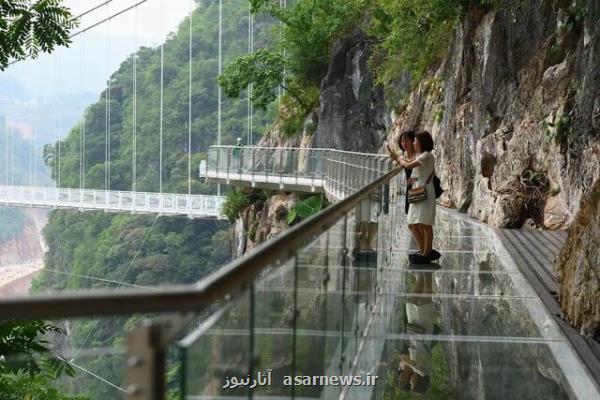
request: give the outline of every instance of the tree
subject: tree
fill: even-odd
[[[295,93],[282,85],[284,66],[284,59],[282,55],[261,48],[260,50],[240,57],[226,67],[225,71],[219,78],[219,82],[227,96],[235,98],[252,83],[254,84],[252,95],[252,100],[255,107],[263,109],[266,109],[271,102],[276,99],[276,93],[275,88],[280,85],[290,92],[293,96],[297,98]]]
[[[334,41],[359,24],[363,17],[366,2],[362,0],[300,0],[286,8],[281,7],[280,2],[273,0],[250,0],[251,12],[267,14],[282,23],[280,35],[274,35],[274,49],[263,48],[251,54],[240,56],[226,67],[219,79],[220,84],[227,96],[235,98],[248,86],[252,85],[252,99],[256,108],[265,109],[277,96],[277,88],[281,87],[285,91],[280,101],[279,113],[280,131],[287,137],[299,132],[305,118],[318,104],[320,82],[327,72],[331,49]]]
[[[62,4],[62,0],[38,0],[34,2],[27,0],[0,0],[0,70],[4,70],[13,60],[22,60],[28,58],[36,58],[40,52],[52,52],[56,46],[67,46],[71,43],[69,30],[77,26],[77,21],[71,14],[70,10]]]
[[[63,376],[73,377],[75,371],[67,361],[56,355],[44,336],[50,334],[65,334],[60,328],[42,321],[5,321],[0,324],[0,397],[7,400],[34,399],[83,400],[83,397],[73,397],[62,395],[56,388],[52,387],[52,382],[58,380]]]

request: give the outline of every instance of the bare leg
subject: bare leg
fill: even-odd
[[[424,252],[422,254],[428,257],[432,249],[433,234],[433,230],[431,225],[428,225],[420,224],[422,234],[424,243],[423,244],[423,248]]]
[[[414,238],[417,243],[420,253],[423,254],[424,248],[424,239],[420,229],[419,228],[419,224],[413,224],[408,226]]]

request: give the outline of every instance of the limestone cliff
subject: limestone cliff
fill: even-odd
[[[358,30],[335,43],[327,74],[322,81],[320,91],[320,106],[318,112],[318,124],[314,140],[314,147],[370,153],[376,153],[380,148],[391,124],[391,120],[386,109],[383,89],[376,85],[368,64],[373,52],[373,43],[362,31]]]
[[[556,264],[556,272],[559,283],[559,298],[564,313],[567,319],[580,329],[581,333],[592,337],[600,342],[600,198],[600,180],[591,192],[584,200],[575,221],[570,229],[568,238]]]
[[[530,218],[538,226],[555,229],[569,226],[578,210],[581,197],[600,176],[600,20],[600,2],[593,0],[576,2],[553,0],[525,0],[518,2],[509,2],[499,11],[484,12],[475,8],[455,30],[447,57],[412,91],[405,93],[407,99],[397,116],[389,138],[393,140],[405,129],[425,129],[431,131],[435,140],[436,168],[446,190],[444,204],[466,212],[471,216],[499,227],[519,227]]]
[[[306,129],[295,139],[280,139],[275,132],[260,145],[281,146],[324,147],[363,152],[380,152],[385,137],[394,142],[403,130],[430,130],[435,140],[436,170],[446,191],[441,202],[493,226],[518,228],[528,224],[549,229],[564,229],[572,224],[580,208],[581,200],[600,177],[600,4],[598,0],[511,0],[491,12],[474,6],[453,32],[446,57],[417,84],[404,75],[396,81],[394,98],[403,98],[400,104],[386,105],[384,91],[375,85],[367,61],[372,58],[373,42],[363,33],[357,30],[334,44],[328,72],[321,84],[320,107],[308,117],[306,126],[317,124],[317,129]],[[581,279],[599,273],[590,260],[598,260],[591,250],[599,247],[591,238],[597,237],[598,217],[578,217],[557,270],[566,315],[585,333],[597,335],[598,311],[598,281]],[[271,227],[278,224],[273,207],[243,212],[237,228],[248,228],[267,218]],[[237,242],[239,249],[253,247],[253,241],[243,243]],[[582,213],[593,215],[588,206]]]
[[[288,227],[286,219],[288,213],[298,201],[297,195],[281,193],[270,196],[264,201],[255,202],[241,211],[232,228],[232,253],[235,259],[244,254],[269,239],[276,236]]]
[[[385,105],[383,89],[374,85],[374,80],[368,65],[373,49],[373,42],[361,31],[357,30],[336,42],[333,48],[328,71],[321,84],[320,107],[307,117],[302,131],[295,137],[287,138],[280,136],[276,125],[273,131],[262,139],[258,146],[270,147],[333,148],[341,150],[365,152],[377,152],[382,145],[387,132],[391,126],[391,119]],[[236,257],[248,251],[287,228],[286,218],[287,212],[300,200],[296,194],[280,192],[268,197],[266,201],[253,204],[241,211],[232,230],[232,243],[233,253]],[[317,129],[310,129],[316,125]]]

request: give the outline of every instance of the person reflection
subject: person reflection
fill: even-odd
[[[377,211],[378,203],[374,200],[369,198],[361,202],[361,203],[357,210],[359,222],[356,227],[356,241],[355,245],[356,255],[358,262],[376,263],[377,259],[377,244],[378,222]]]
[[[402,390],[422,394],[428,391],[431,381],[432,363],[432,340],[424,339],[422,335],[434,335],[434,309],[431,295],[433,291],[432,286],[432,272],[414,272],[413,275],[416,279],[411,291],[412,296],[408,297],[406,304],[407,325],[406,330],[410,337],[408,348],[401,352],[400,356],[398,384]]]

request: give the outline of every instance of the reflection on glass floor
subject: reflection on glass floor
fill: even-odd
[[[248,397],[248,385],[231,385],[231,381],[244,382],[250,369],[253,377],[269,372],[270,385],[255,385],[252,398],[395,399],[425,398],[433,399],[599,399],[599,395],[587,374],[528,283],[517,269],[491,229],[442,210],[438,212],[434,246],[442,251],[442,258],[434,264],[416,265],[408,263],[408,255],[413,246],[407,233],[402,205],[392,205],[387,215],[378,211],[375,219],[371,213],[366,219],[357,211],[305,246],[289,263],[269,267],[252,288],[182,345],[186,369],[183,391],[187,399],[230,398]],[[361,377],[352,385],[323,384],[322,378],[335,376]],[[290,377],[301,377],[296,386],[285,380]]]

